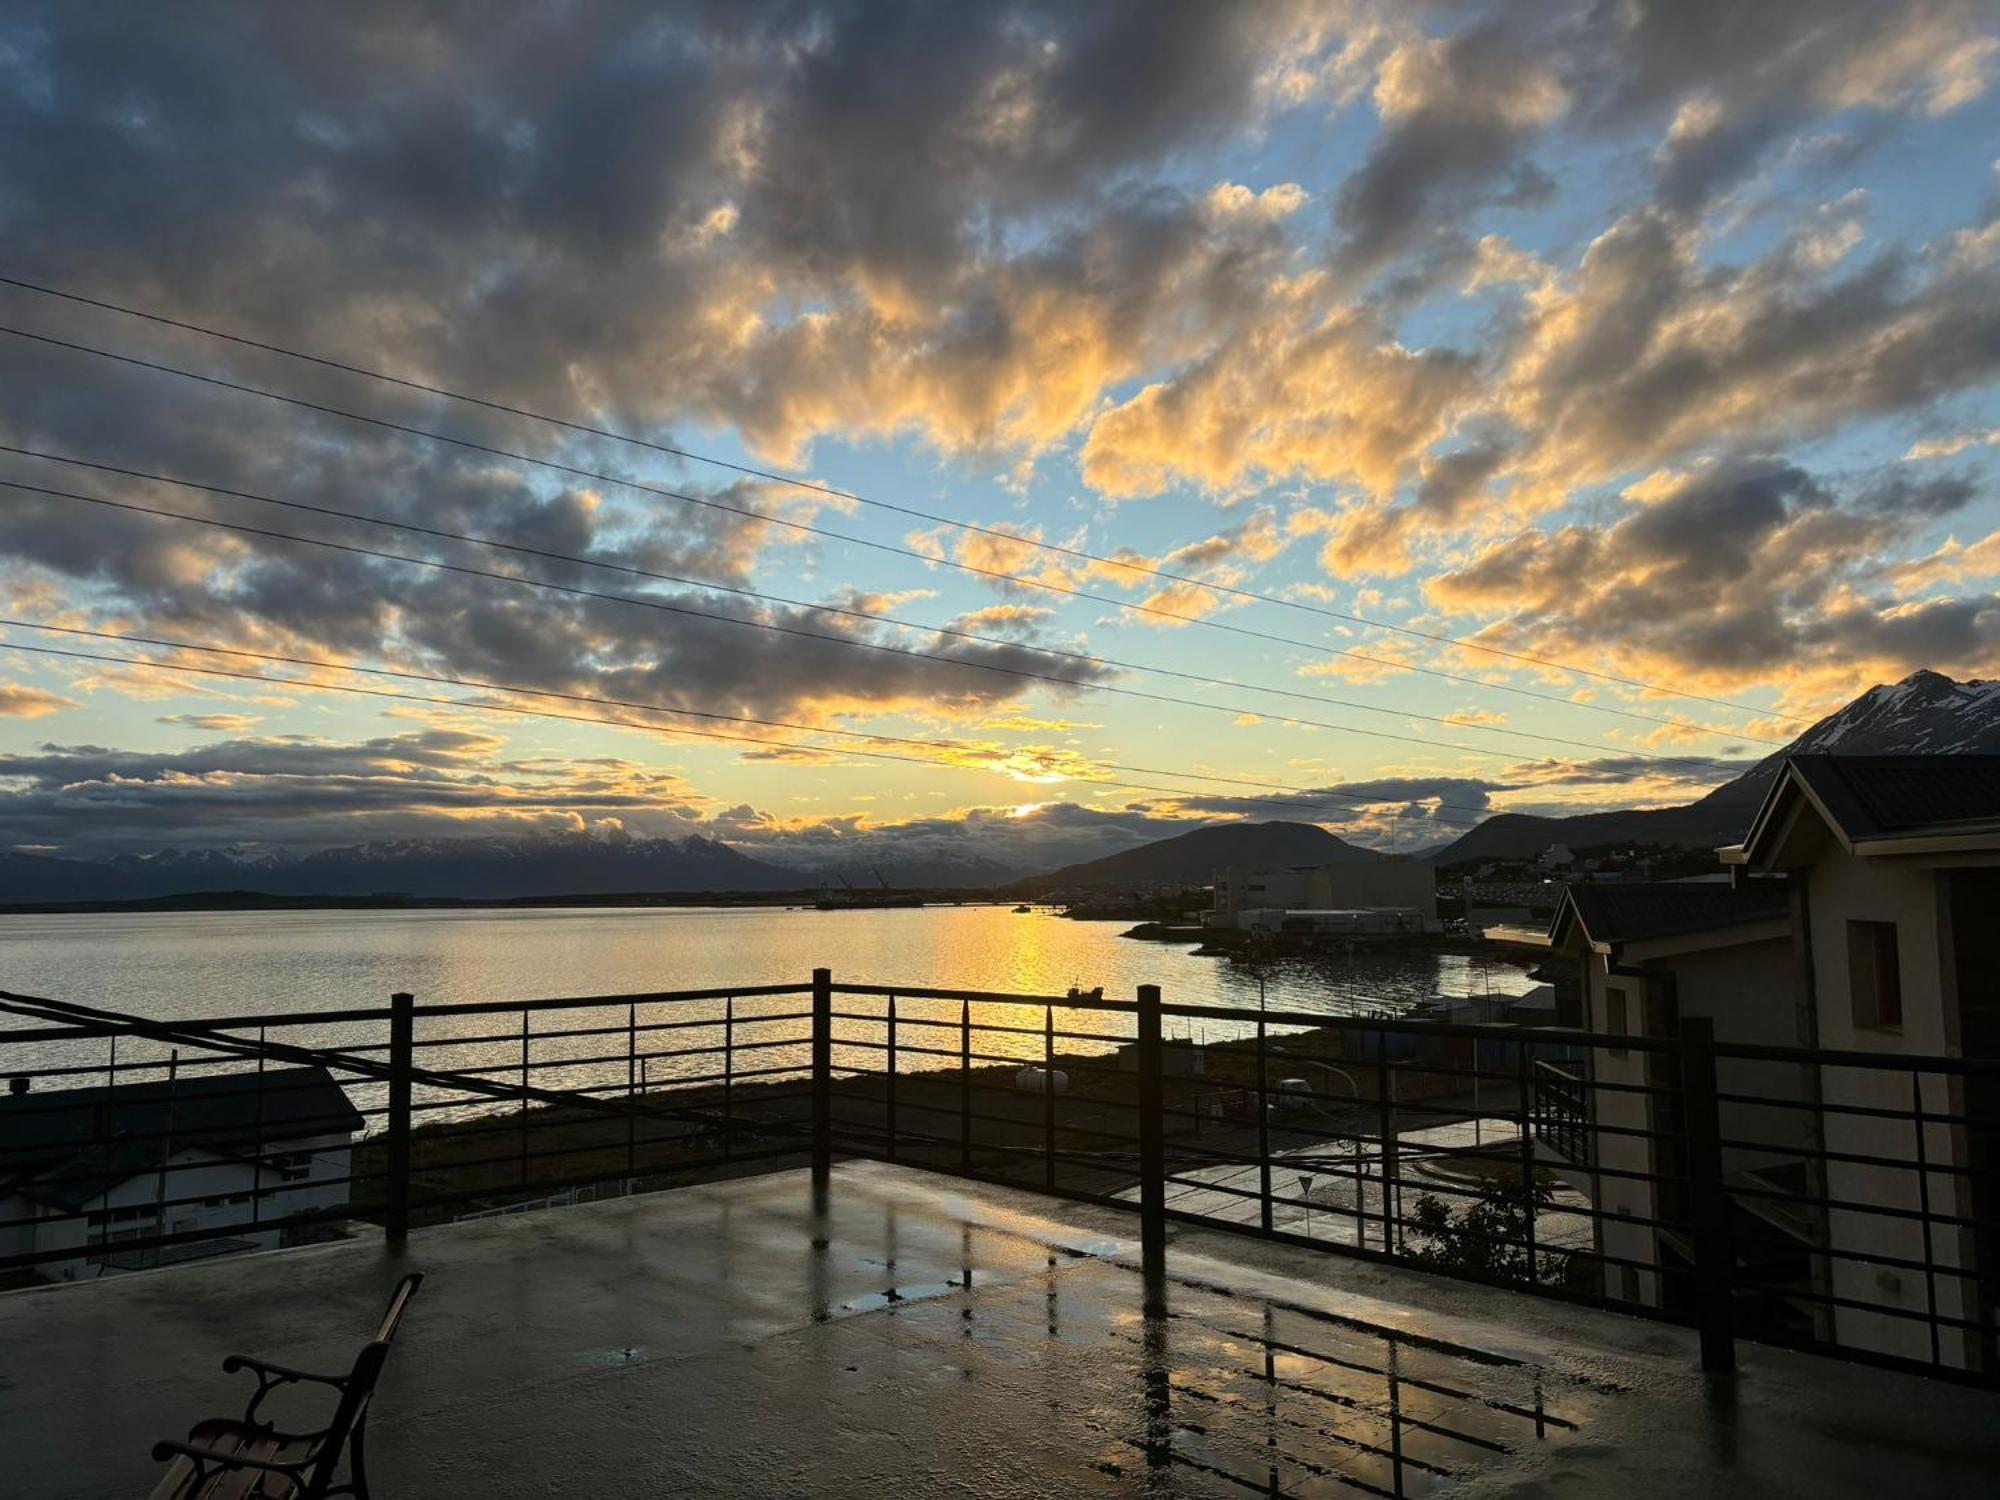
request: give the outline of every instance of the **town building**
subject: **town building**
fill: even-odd
[[[1581,1027],[1608,1037],[1605,1046],[1591,1048],[1583,1069],[1543,1062],[1537,1067],[1540,1098],[1568,1127],[1544,1130],[1537,1149],[1558,1174],[1587,1195],[1600,1212],[1594,1222],[1606,1296],[1650,1306],[1672,1306],[1687,1290],[1686,1279],[1649,1269],[1693,1265],[1693,1248],[1661,1225],[1684,1220],[1673,1184],[1652,1180],[1674,1174],[1671,1058],[1628,1044],[1632,1038],[1672,1039],[1683,1017],[1709,1017],[1720,1040],[1761,1045],[1798,1045],[1801,1041],[1791,1004],[1794,964],[1787,894],[1781,883],[1733,888],[1699,882],[1617,886],[1569,885],[1549,930],[1552,966],[1566,961],[1575,967]],[[1738,1079],[1744,1093],[1802,1096],[1794,1068],[1732,1063],[1758,1076]],[[1770,1142],[1773,1121],[1743,1105],[1725,1108],[1724,1136]],[[1785,1152],[1726,1150],[1724,1171],[1770,1170],[1796,1160]],[[1802,1118],[1779,1117],[1780,1133],[1802,1132]]]
[[[251,1248],[268,1249],[334,1234],[349,1197],[351,1150],[365,1120],[325,1068],[314,1067],[194,1074],[150,1082],[31,1092],[19,1078],[0,1101],[0,1258],[74,1249],[75,1256],[39,1262],[34,1271],[45,1279],[70,1281]],[[127,1242],[183,1234],[204,1236],[173,1246],[134,1251],[120,1249]]]
[[[1256,927],[1274,931],[1284,920],[1263,915],[1246,922],[1247,913],[1296,913],[1304,915],[1382,911],[1396,914],[1404,920],[1399,930],[1393,916],[1382,930],[1436,931],[1438,925],[1434,867],[1425,861],[1387,858],[1354,863],[1262,868],[1228,867],[1217,873],[1208,925],[1233,928]]]
[[[1995,1311],[2000,1301],[2000,1072],[1953,1065],[2000,1055],[2000,756],[1801,756],[1784,763],[1741,844],[1720,850],[1734,885],[1569,886],[1549,932],[1551,962],[1577,965],[1583,1027],[1606,1038],[1576,1070],[1545,1063],[1537,1067],[1537,1154],[1601,1210],[1596,1229],[1606,1295],[1673,1310],[1691,1291],[1693,1248],[1677,1225],[1690,1225],[1672,1056],[1622,1039],[1673,1040],[1684,1017],[1707,1017],[1714,1026],[1722,1169],[1739,1284],[1760,1288],[1736,1313],[1761,1329],[1886,1356],[1981,1370],[1996,1365]],[[1818,1049],[1814,1062],[1776,1054],[1785,1049]]]
[[[1747,877],[1789,876],[1798,961],[1793,1002],[1806,1035],[1820,1047],[1894,1056],[2000,1059],[2000,755],[1850,756],[1807,754],[1789,757],[1741,844],[1720,851],[1724,862]],[[1827,1300],[1821,1310],[1840,1344],[1920,1359],[1931,1354],[1930,1311],[1951,1322],[1944,1339],[1947,1362],[1988,1369],[1995,1363],[1994,1314],[2000,1295],[2000,1076],[1878,1065],[1819,1068],[1816,1084],[1824,1117],[1823,1195],[1835,1205],[1821,1227]],[[1946,1274],[1912,1272],[1917,1265],[1941,1265]],[[1937,1116],[1912,1129],[1910,1113]]]

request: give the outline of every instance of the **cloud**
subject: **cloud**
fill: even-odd
[[[1967,250],[1963,239],[1945,243],[1926,263],[1891,249],[1846,272],[1806,252],[1798,235],[1741,268],[1704,265],[1695,234],[1661,214],[1647,210],[1618,221],[1591,245],[1574,273],[1534,301],[1509,367],[1497,388],[1499,409],[1517,430],[1536,435],[1518,465],[1527,476],[1570,489],[1636,467],[1763,433],[1817,434],[1844,420],[1916,409],[1941,396],[1993,380],[2000,369],[2000,246]]]
[[[1163,381],[1154,382],[1094,420],[1082,450],[1083,475],[1093,487],[1114,498],[1150,495],[1182,482],[1217,490],[1296,477],[1346,481],[1377,489],[1392,488],[1424,448],[1444,434],[1450,411],[1474,386],[1474,362],[1452,351],[1405,348],[1368,312],[1346,306],[1323,312],[1325,288],[1310,277],[1280,290],[1224,343]]]
[[[52,692],[26,684],[0,682],[0,717],[30,719],[46,717],[76,706],[75,701]]]
[[[246,733],[261,722],[261,717],[230,713],[204,713],[200,714],[177,713],[160,716],[157,723],[184,726],[210,731],[238,734]]]
[[[216,847],[249,842],[307,848],[369,840],[486,834],[588,824],[611,816],[662,831],[679,811],[702,803],[675,774],[624,760],[552,761],[507,770],[494,764],[505,741],[485,732],[430,727],[353,743],[302,735],[232,738],[177,752],[127,751],[88,745],[46,744],[24,752],[0,754],[0,843],[41,843],[81,856],[169,846]]]
[[[1950,437],[1921,440],[1913,444],[1904,455],[1905,461],[1918,461],[1955,456],[1974,447],[2000,444],[2000,427],[1982,432],[1956,434]]]
[[[1334,219],[1343,236],[1339,259],[1348,271],[1370,271],[1401,249],[1442,212],[1458,211],[1481,199],[1539,197],[1552,187],[1535,171],[1505,172],[1520,149],[1567,108],[1567,88],[1516,13],[1501,12],[1449,36],[1413,38],[1396,47],[1384,61],[1373,95],[1383,127],[1365,163],[1341,186]]]
[[[994,571],[999,603],[947,602],[976,643],[719,594],[704,583],[869,610],[910,597],[856,576],[870,560],[762,517],[825,525],[852,502],[750,478],[724,483],[652,453],[14,294],[22,323],[612,476],[564,475],[10,342],[0,343],[0,430],[8,439],[515,544],[512,555],[158,486],[7,461],[7,475],[650,601],[558,593],[17,495],[0,508],[0,578],[40,618],[822,726],[895,714],[983,726],[1074,725],[1075,692],[1101,680],[1076,610],[1009,583],[1022,577],[1198,617],[1235,601],[1143,567],[1249,588],[1309,537],[1327,576],[1432,575],[1428,599],[1496,644],[1570,654],[1674,682],[1825,692],[1865,671],[1993,660],[1989,502],[1962,476],[1842,485],[1785,458],[1830,435],[1926,434],[1909,457],[1982,466],[1983,396],[2000,378],[2000,224],[1976,196],[1849,190],[1898,131],[1915,152],[1987,121],[2000,37],[1978,0],[1749,6],[1705,0],[1210,5],[825,3],[674,7],[596,0],[499,14],[380,5],[219,10],[198,28],[155,8],[32,5],[0,25],[0,226],[30,275],[662,442],[805,464],[821,448],[924,467],[911,492],[1006,474],[1012,534],[918,533],[911,546]],[[269,793],[276,823],[330,830],[279,796],[296,750],[245,715],[161,712],[251,749],[132,768],[135,787],[184,778],[225,809]],[[632,808],[543,804],[503,780],[494,815],[633,823]],[[403,772],[347,766],[357,816],[390,818]],[[185,680],[140,666],[78,680],[135,699],[181,693]],[[1089,502],[1189,491],[1143,521],[1104,523]],[[82,808],[149,794],[82,773]],[[824,764],[838,752],[784,743],[745,756]],[[1307,670],[1368,677],[1389,668],[1333,656]],[[1041,544],[1085,547],[1138,568],[1064,558]],[[1291,565],[1275,588],[1332,599]],[[1424,665],[1416,650],[1370,643],[1369,655]]]
[[[1770,680],[1813,694],[1833,685],[1844,698],[1857,671],[1893,679],[1919,665],[1974,670],[2000,645],[2000,599],[1907,601],[1869,592],[1881,554],[1970,503],[1972,487],[1956,477],[1921,484],[1898,475],[1841,495],[1794,463],[1740,456],[1657,482],[1614,523],[1525,532],[1492,545],[1426,582],[1426,597],[1451,613],[1494,613],[1477,640],[1558,658],[1587,654],[1604,669],[1710,691]]]

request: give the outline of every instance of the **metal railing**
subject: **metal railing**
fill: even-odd
[[[1997,1066],[1968,1060],[1718,1045],[1707,1022],[1687,1021],[1673,1036],[1608,1038],[1591,1032],[1170,1004],[1148,986],[1129,1000],[836,982],[822,969],[806,984],[434,1006],[400,994],[385,1008],[153,1022],[49,1016],[0,1034],[0,1072],[27,1090],[0,1102],[0,1272],[78,1278],[236,1243],[268,1246],[377,1226],[393,1241],[419,1224],[674,1185],[707,1175],[808,1163],[821,1190],[836,1158],[855,1156],[1138,1211],[1145,1259],[1158,1268],[1173,1223],[1248,1234],[1430,1270],[1696,1327],[1710,1368],[1727,1367],[1736,1339],[1753,1339],[1993,1382]]]
[[[1589,1090],[1582,1078],[1551,1063],[1537,1060],[1534,1065],[1535,1107],[1535,1139],[1572,1165],[1586,1168],[1590,1165]]]

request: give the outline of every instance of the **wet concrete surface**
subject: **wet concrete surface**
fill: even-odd
[[[1817,1496],[1909,1492],[1992,1493],[2000,1467],[2000,1396],[1803,1356],[1748,1348],[1733,1380],[1705,1380],[1683,1331],[1303,1249],[1204,1231],[1177,1232],[1162,1316],[1147,1316],[1132,1216],[875,1164],[840,1167],[821,1211],[803,1173],[786,1173],[418,1232],[400,1256],[372,1240],[0,1295],[0,1493],[25,1500],[144,1495],[155,1476],[146,1448],[249,1394],[218,1366],[237,1349],[315,1369],[344,1367],[405,1269],[427,1273],[371,1418],[371,1476],[377,1497],[926,1495],[931,1496],[1497,1494]]]

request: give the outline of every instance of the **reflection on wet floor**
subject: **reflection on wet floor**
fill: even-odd
[[[1507,1356],[1291,1302],[1228,1291],[1211,1283],[1174,1279],[1150,1292],[1136,1268],[1107,1259],[1111,1242],[1049,1246],[1027,1235],[964,1223],[955,1236],[899,1235],[892,1208],[876,1243],[899,1246],[899,1257],[857,1256],[844,1262],[846,1273],[880,1273],[876,1288],[819,1310],[817,1317],[835,1320],[875,1313],[929,1318],[944,1307],[983,1360],[1032,1358],[1017,1344],[1021,1323],[971,1293],[1012,1285],[1022,1315],[1040,1291],[1037,1324],[1049,1340],[1102,1347],[1111,1357],[1093,1391],[1075,1393],[1104,1444],[1098,1454],[1078,1453],[1078,1488],[1183,1495],[1256,1493],[1275,1496],[1426,1495],[1540,1444],[1558,1442],[1577,1429],[1593,1394],[1578,1381]]]
[[[1150,1410],[1144,1437],[1122,1437],[1120,1448],[1140,1450],[1134,1458],[1110,1454],[1102,1463],[1111,1472],[1168,1462],[1215,1480],[1228,1491],[1297,1496],[1352,1494],[1425,1495],[1529,1444],[1550,1441],[1576,1429],[1575,1419],[1552,1407],[1545,1373],[1515,1361],[1310,1310],[1174,1284],[1168,1292],[1173,1308],[1162,1326],[1142,1319],[1126,1336],[1139,1349],[1147,1380],[1164,1368],[1171,1415],[1161,1424]]]

